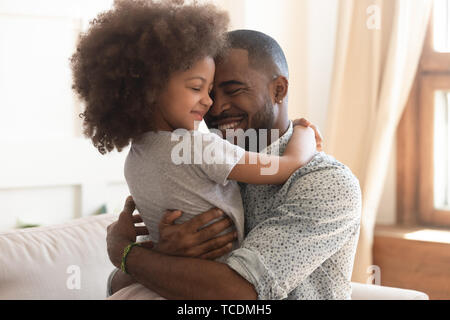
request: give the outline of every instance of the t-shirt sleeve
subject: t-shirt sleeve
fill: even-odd
[[[241,160],[245,153],[244,149],[238,146],[232,144],[226,140],[213,133],[201,133],[200,135],[196,135],[194,139],[198,139],[194,145],[192,158],[195,164],[208,178],[217,183],[225,186],[228,182],[228,176],[237,163]],[[201,143],[199,142],[201,136]]]

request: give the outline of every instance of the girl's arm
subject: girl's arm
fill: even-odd
[[[246,152],[242,160],[233,168],[228,177],[229,179],[251,184],[282,184],[287,181],[290,176],[299,168],[307,164],[312,158],[316,151],[316,140],[314,130],[300,125],[295,125],[292,136],[287,146],[283,156],[276,156],[251,152]]]

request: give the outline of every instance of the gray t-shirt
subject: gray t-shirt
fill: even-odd
[[[232,218],[238,234],[238,241],[235,241],[233,248],[237,248],[243,239],[244,231],[244,217],[242,201],[238,184],[234,181],[229,181],[228,176],[232,169],[243,157],[245,150],[232,144],[213,133],[202,133],[198,131],[177,130],[173,132],[147,132],[133,142],[125,163],[125,177],[131,194],[136,204],[137,209],[150,233],[149,239],[156,243],[159,238],[158,226],[162,216],[167,209],[180,210],[184,213],[175,223],[182,223],[214,207],[220,208]]]

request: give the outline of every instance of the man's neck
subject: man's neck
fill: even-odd
[[[290,122],[287,118],[286,120],[282,127],[278,128],[280,132],[280,137],[284,135],[288,130],[290,126]]]
[[[279,138],[285,134],[289,128],[290,124],[290,122],[287,116],[285,117],[282,118],[284,119],[280,119],[274,123],[274,125],[272,128],[272,130],[278,130],[279,133],[278,138],[273,141],[272,140],[272,135],[269,133],[267,136],[267,146],[269,146]]]

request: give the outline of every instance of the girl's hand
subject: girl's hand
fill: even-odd
[[[312,128],[315,134],[316,143],[316,147],[317,151],[323,151],[323,138],[318,128],[310,122],[304,118],[300,118],[302,119],[297,119],[293,121],[293,126],[295,126],[299,125],[305,127],[307,127]]]

